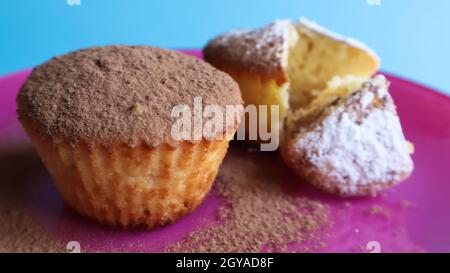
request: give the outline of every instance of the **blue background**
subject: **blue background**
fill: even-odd
[[[258,0],[213,0],[179,1],[169,0],[163,1],[141,0],[81,0],[81,6],[69,6],[65,0],[0,0],[0,75],[36,65],[55,55],[84,47],[117,43],[154,45],[171,48],[200,48],[212,37],[231,28],[247,28],[260,26],[279,18],[290,18],[294,19],[305,16],[335,31],[358,38],[373,47],[381,56],[384,70],[430,85],[450,94],[450,0],[381,0],[381,6],[370,6],[366,0],[285,0],[272,1]]]

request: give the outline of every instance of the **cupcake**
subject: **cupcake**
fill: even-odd
[[[173,112],[176,107],[195,108],[195,101],[200,99],[200,106],[213,105],[220,109],[225,109],[227,105],[240,106],[242,102],[238,86],[228,75],[197,59],[177,52],[147,46],[107,46],[81,50],[57,57],[35,68],[19,92],[17,99],[19,119],[52,177],[58,190],[68,206],[85,215],[101,222],[117,226],[144,226],[150,228],[170,223],[196,208],[208,193],[227,150],[228,143],[236,131],[240,117],[237,113],[210,133],[208,137],[195,135],[192,128],[182,137],[172,129],[178,119]],[[201,119],[192,123],[202,126],[206,121]]]
[[[206,60],[216,67],[230,74],[239,84],[245,104],[266,105],[279,105],[279,118],[277,122],[281,135],[284,121],[289,112],[306,106],[325,88],[330,80],[337,76],[344,77],[350,75],[361,78],[368,79],[379,69],[380,63],[379,59],[372,49],[360,42],[332,32],[315,23],[303,18],[299,21],[279,20],[261,28],[248,30],[234,30],[220,35],[209,42],[203,51]],[[271,119],[267,118],[269,126]]]

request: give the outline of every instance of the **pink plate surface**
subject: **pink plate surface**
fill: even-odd
[[[299,194],[320,200],[330,206],[333,225],[324,231],[331,235],[325,240],[326,245],[320,252],[369,252],[366,248],[368,242],[375,241],[379,243],[382,252],[450,252],[450,98],[426,87],[392,76],[387,75],[391,83],[391,93],[395,100],[406,137],[415,144],[415,153],[413,157],[415,164],[414,173],[407,181],[375,198],[344,199],[323,194],[307,186]],[[173,224],[153,231],[137,230],[124,230],[109,228],[79,216],[65,206],[52,184],[51,178],[44,167],[31,149],[31,145],[17,120],[15,98],[20,87],[31,71],[27,70],[0,78],[0,166],[2,173],[2,179],[24,179],[31,180],[30,187],[25,189],[25,205],[35,221],[56,237],[66,241],[79,241],[83,251],[96,251],[155,252],[162,251],[167,244],[178,241],[191,231],[202,227],[206,223],[214,221],[214,216],[221,201],[213,196],[208,196],[204,202],[196,211]],[[372,208],[381,208],[383,213],[369,215]],[[199,56],[198,51],[185,51],[186,53]]]

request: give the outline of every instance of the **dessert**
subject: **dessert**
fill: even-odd
[[[403,180],[410,175],[413,168],[410,152],[412,145],[404,139],[403,134],[393,101],[388,92],[388,84],[384,76],[371,77],[379,69],[380,63],[378,56],[367,46],[360,42],[329,31],[315,23],[303,18],[299,21],[279,20],[260,29],[228,32],[210,41],[204,50],[205,59],[215,66],[227,72],[239,83],[245,104],[268,105],[278,105],[280,109],[279,121],[275,122],[269,117],[265,120],[268,124],[279,124],[278,128],[281,138],[281,152],[285,162],[300,176],[306,177],[309,182],[326,191],[346,196],[373,195]]]
[[[315,186],[328,192],[338,194],[342,196],[352,196],[375,195],[381,191],[394,185],[407,178],[413,170],[413,164],[410,154],[410,144],[405,140],[392,98],[388,92],[388,83],[384,77],[380,75],[369,81],[362,83],[357,79],[348,78],[343,80],[335,79],[324,92],[311,103],[309,108],[296,113],[288,127],[286,134],[286,138],[281,147],[282,156],[285,162],[299,175],[304,177]]]
[[[344,77],[350,75],[366,79],[373,75],[378,69],[380,64],[377,55],[364,44],[329,31],[315,23],[303,18],[297,22],[285,20],[279,20],[260,29],[232,31],[221,35],[209,42],[204,50],[205,59],[213,65],[230,74],[238,83],[245,103],[259,105],[276,105],[280,107],[279,128],[282,132],[284,120],[289,112],[308,105],[334,76]]]
[[[202,200],[209,190],[228,147],[228,142],[236,130],[239,120],[238,114],[234,117],[231,123],[217,129],[212,139],[176,139],[170,131],[175,119],[171,114],[171,110],[178,105],[192,106],[196,97],[200,97],[205,105],[216,105],[223,109],[226,105],[241,105],[242,101],[238,86],[229,76],[198,59],[177,52],[143,46],[109,46],[85,49],[57,57],[35,68],[21,89],[17,98],[19,119],[53,178],[57,188],[67,204],[82,214],[112,225],[123,226],[144,226],[150,228],[172,222],[195,208]]]

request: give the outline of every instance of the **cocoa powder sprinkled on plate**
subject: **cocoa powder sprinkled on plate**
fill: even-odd
[[[287,251],[290,243],[299,243],[308,242],[308,246],[302,251],[311,251],[325,246],[320,237],[320,230],[329,224],[329,208],[322,203],[302,197],[291,196],[281,188],[284,170],[280,170],[278,164],[273,164],[275,154],[264,155],[260,153],[252,154],[245,152],[242,148],[231,147],[219,173],[213,193],[225,199],[225,204],[220,208],[217,216],[220,224],[192,232],[181,241],[167,247],[166,252],[270,252]]]
[[[36,168],[40,168],[39,160],[35,152],[30,149],[11,149],[11,151],[4,147],[0,147],[0,171],[3,175],[0,184],[0,253],[11,252],[65,252],[65,244],[55,240],[41,228],[39,227],[31,216],[25,205],[27,198],[27,193],[36,186],[36,181],[30,178],[35,172]]]

